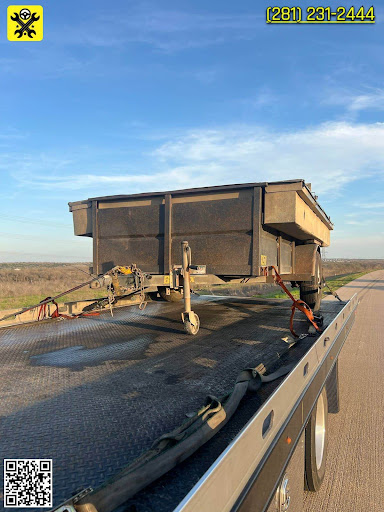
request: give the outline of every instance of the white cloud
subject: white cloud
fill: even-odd
[[[384,110],[384,91],[378,91],[377,93],[360,95],[351,98],[350,105],[349,103],[348,107],[351,111],[355,111],[371,109],[378,110]]]
[[[19,130],[14,128],[8,127],[8,128],[0,132],[0,141],[17,141],[21,139],[27,138],[27,134],[22,132]]]
[[[253,96],[244,100],[243,98],[240,102],[256,109],[265,107],[269,107],[273,106],[278,107],[280,100],[281,102],[281,97],[277,96],[268,89],[266,88],[262,88]]]
[[[328,94],[324,103],[332,105],[338,105],[343,106],[351,113],[357,113],[364,110],[373,110],[377,111],[384,110],[384,89],[375,89],[362,93],[355,93],[345,90],[339,90]]]
[[[167,138],[148,138],[153,150],[142,155],[138,152],[135,165],[125,154],[120,155],[111,147],[108,154],[104,148],[80,148],[67,151],[71,159],[65,155],[9,153],[0,157],[0,171],[13,177],[20,192],[26,191],[43,201],[47,197],[59,197],[63,203],[83,198],[124,193],[167,190],[225,184],[300,178],[312,183],[312,190],[320,194],[320,201],[329,200],[334,204],[340,200],[346,207],[343,212],[348,212],[348,207],[354,209],[353,214],[364,211],[364,217],[341,212],[339,221],[333,219],[342,229],[334,233],[330,253],[335,257],[383,257],[384,235],[372,230],[372,225],[364,218],[372,212],[381,213],[384,204],[376,194],[371,204],[368,197],[362,196],[362,203],[350,203],[347,197],[342,197],[344,185],[354,181],[372,177],[377,186],[373,193],[377,194],[384,182],[384,124],[327,123],[302,130],[290,131],[272,131],[256,126],[231,126],[213,129],[198,129],[169,133]]]
[[[193,131],[165,143],[153,153],[170,167],[174,163],[182,165],[186,171],[189,165],[200,168],[196,178],[205,177],[205,182],[209,173],[208,165],[214,164],[213,173],[208,179],[211,183],[223,183],[255,181],[270,181],[284,179],[303,178],[311,182],[316,192],[337,192],[347,183],[365,176],[376,174],[383,175],[384,161],[384,123],[369,124],[327,123],[316,127],[290,132],[270,132],[257,127],[248,127]]]
[[[87,163],[51,158],[24,157],[19,164],[12,162],[13,168],[22,169],[13,173],[20,185],[45,190],[83,190],[87,192],[97,191],[98,195],[121,192],[121,185],[129,193],[152,190],[161,190],[233,183],[267,181],[300,178],[312,183],[313,190],[317,193],[337,194],[349,182],[370,176],[384,178],[384,123],[366,124],[327,123],[303,130],[274,132],[255,126],[246,126],[191,130],[173,136],[153,149],[151,153],[142,156],[141,162],[132,172],[132,164],[114,163],[112,172],[101,171],[96,148],[92,160]],[[98,171],[92,173],[92,166],[96,161]],[[108,161],[108,155],[102,154],[103,161]],[[112,168],[106,164],[105,170]]]

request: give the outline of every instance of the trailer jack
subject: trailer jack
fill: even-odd
[[[183,241],[181,244],[182,252],[182,272],[183,276],[184,296],[184,307],[185,311],[181,314],[185,329],[187,333],[191,335],[195,335],[199,332],[200,322],[198,315],[191,310],[191,299],[190,276],[190,269],[192,268],[191,261],[191,249],[187,241]]]

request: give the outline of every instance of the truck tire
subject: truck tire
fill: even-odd
[[[300,299],[302,300],[315,312],[319,311],[321,303],[322,297],[322,288],[323,274],[321,256],[318,250],[315,257],[315,274],[311,281],[303,281],[299,283],[300,287]]]
[[[305,430],[305,488],[310,491],[315,492],[319,490],[325,475],[327,450],[328,432],[328,406],[326,389],[324,387],[317,401]]]
[[[170,293],[168,296],[166,292],[167,291],[166,287],[159,287],[158,290],[160,295],[163,300],[170,302],[178,302],[182,300],[183,298],[183,294],[179,291],[171,289],[170,288]]]
[[[337,358],[332,370],[328,377],[326,382],[326,386],[328,405],[328,412],[332,414],[337,414],[340,410],[340,394],[338,372],[338,360]]]

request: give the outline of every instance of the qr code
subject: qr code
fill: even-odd
[[[52,507],[52,459],[4,459],[4,507]]]

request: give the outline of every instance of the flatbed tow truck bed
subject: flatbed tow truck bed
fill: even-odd
[[[113,318],[107,310],[95,317],[86,317],[73,320],[52,320],[0,329],[0,394],[1,398],[0,449],[3,458],[53,459],[53,507],[57,506],[77,491],[89,487],[96,488],[149,448],[156,439],[183,423],[187,413],[199,410],[208,394],[220,398],[232,389],[239,373],[244,369],[264,364],[268,374],[282,365],[300,361],[319,338],[319,334],[305,337],[291,347],[287,341],[292,340],[289,325],[291,300],[222,297],[200,297],[194,300],[194,309],[201,319],[199,335],[192,337],[185,333],[179,320],[180,306],[173,303],[149,302],[143,311],[131,306],[114,310]],[[192,456],[132,498],[121,510],[164,512],[174,510],[287,376],[264,385],[257,393],[249,393],[232,418],[218,433]],[[346,306],[335,300],[324,300],[321,305],[325,326],[331,324]],[[295,329],[298,334],[308,333],[308,324],[304,316],[297,312],[295,319]],[[343,319],[336,328],[342,328]]]

